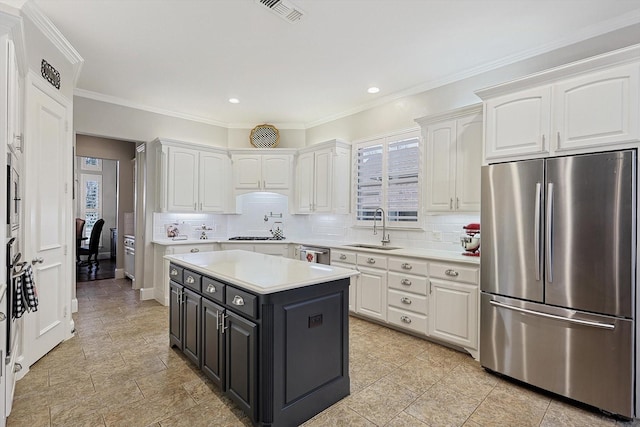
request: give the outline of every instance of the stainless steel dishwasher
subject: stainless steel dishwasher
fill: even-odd
[[[300,260],[305,260],[312,263],[316,263],[328,265],[330,264],[330,248],[324,247],[309,246],[301,245],[297,248],[298,252],[298,256]]]

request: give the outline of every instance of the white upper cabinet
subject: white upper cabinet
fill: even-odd
[[[161,210],[171,212],[224,212],[228,210],[230,205],[229,191],[230,175],[230,160],[225,151],[191,146],[183,143],[161,141],[159,148],[161,152],[160,159],[159,199]]]
[[[632,64],[568,80],[557,84],[554,88],[554,103],[553,107],[556,133],[555,150],[560,151],[623,142],[632,142],[640,139],[639,122],[640,113],[638,108],[639,90],[638,86],[640,65]]]
[[[485,101],[485,138],[484,163],[610,150],[633,146],[640,141],[640,46],[626,48],[546,71],[518,80],[475,92]]]
[[[287,194],[290,189],[292,176],[293,150],[286,153],[274,154],[238,154],[232,151],[233,175],[233,186],[237,194],[255,191],[262,191],[275,192]]]
[[[551,91],[550,87],[544,87],[527,90],[493,99],[487,101],[485,106],[486,124],[485,158],[489,159],[527,155],[539,155],[548,152],[548,142],[550,130],[550,113]]]
[[[476,212],[480,211],[480,173],[482,154],[482,115],[480,106],[471,106],[444,114],[422,118],[415,120],[422,126],[426,144],[426,171],[425,204],[427,212],[450,212],[455,211]]]
[[[351,152],[349,144],[341,141],[330,141],[301,150],[296,163],[296,199],[297,213],[348,213],[350,204],[350,160]]]

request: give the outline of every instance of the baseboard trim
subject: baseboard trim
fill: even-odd
[[[140,291],[140,299],[143,300],[149,300],[154,299],[154,289],[152,288],[141,288]]]
[[[115,271],[115,279],[121,279],[125,278],[124,269],[122,268],[116,268]]]
[[[74,313],[78,312],[78,302],[77,298],[73,298],[71,301],[71,312]]]

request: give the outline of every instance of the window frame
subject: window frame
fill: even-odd
[[[385,212],[387,229],[403,229],[414,230],[423,228],[423,201],[424,179],[424,144],[423,137],[420,127],[404,130],[359,140],[353,143],[352,158],[352,201],[353,223],[355,227],[373,228],[373,219],[358,219],[358,199],[359,195],[358,188],[358,159],[360,150],[377,145],[382,145],[382,170],[381,205]],[[416,221],[388,221],[389,213],[389,145],[396,142],[416,138],[418,142],[418,154],[417,196]]]

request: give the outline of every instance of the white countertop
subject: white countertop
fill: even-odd
[[[154,244],[166,246],[177,245],[214,244],[224,243],[237,244],[251,244],[255,245],[268,244],[299,244],[313,246],[326,247],[334,249],[381,254],[392,256],[400,256],[442,261],[448,261],[479,265],[480,261],[480,257],[468,256],[462,255],[463,250],[457,251],[449,251],[419,248],[402,248],[391,250],[370,249],[350,246],[351,242],[342,242],[315,240],[311,239],[273,240],[235,240],[231,241],[226,239],[214,238],[215,239],[203,240],[192,239],[190,240],[176,240],[166,239],[152,240]]]
[[[196,272],[210,276],[260,294],[268,294],[283,291],[350,277],[360,273],[354,270],[318,264],[312,264],[307,262],[246,251],[238,250],[204,252],[165,256],[164,258]]]

